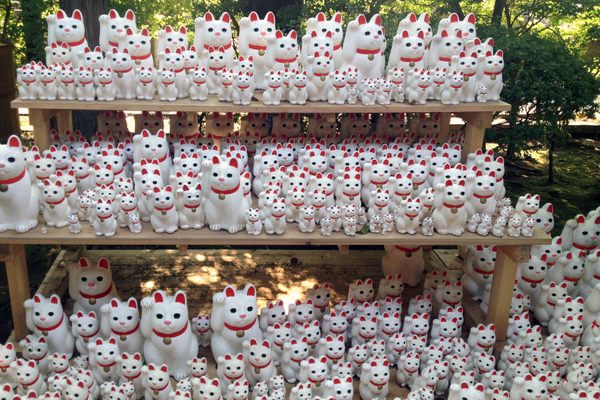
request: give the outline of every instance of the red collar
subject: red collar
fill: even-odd
[[[140,377],[141,375],[141,369],[136,375],[132,376],[128,376],[124,374],[122,374],[123,377],[130,381],[132,381]]]
[[[444,303],[449,305],[453,307],[461,303],[459,302],[461,301],[452,302],[444,300]]]
[[[65,199],[65,197],[64,197],[60,200],[55,202],[51,201],[46,201],[47,204],[53,205],[57,205],[62,203]]]
[[[257,50],[261,50],[265,51],[267,48],[267,46],[265,45],[258,45],[250,43],[249,42],[248,46],[250,49]]]
[[[184,204],[184,207],[190,209],[195,209],[199,208],[201,204],[199,203],[197,204]]]
[[[144,85],[148,84],[152,84],[153,82],[153,80],[151,79],[146,81],[141,79],[140,78],[139,82],[144,84]]]
[[[404,197],[410,196],[412,193],[413,192],[408,192],[404,193],[400,192],[395,192],[393,193],[397,195],[397,196]]]
[[[167,388],[170,384],[170,380],[167,380],[166,384],[162,387],[158,388],[153,388],[152,386],[148,385],[148,388],[152,390],[152,391],[156,393],[157,392],[161,392]]]
[[[240,186],[239,182],[234,188],[226,190],[220,190],[213,187],[211,187],[211,190],[215,193],[219,194],[220,195],[227,195],[232,194],[238,191]]]
[[[404,62],[420,62],[423,58],[423,56],[415,58],[405,57],[401,57],[400,60]]]
[[[115,68],[114,72],[117,73],[127,73],[131,71],[132,71],[132,69],[133,67],[128,68],[130,69],[122,70],[116,70]]]
[[[86,40],[85,35],[83,38],[77,41],[73,42],[67,42],[67,45],[70,47],[74,47],[82,45]]]
[[[273,213],[270,215],[272,216],[277,220],[278,220],[284,217],[286,215],[283,213],[278,215]]]
[[[256,319],[253,320],[253,321],[246,325],[241,327],[234,326],[227,323],[224,323],[224,326],[228,329],[234,331],[246,331],[250,329],[255,325],[256,321]]]
[[[442,82],[438,81],[434,81],[432,82],[439,86],[444,84],[446,82],[444,81],[440,81]]]
[[[6,185],[18,182],[20,180],[25,176],[26,172],[26,168],[24,168],[22,172],[18,175],[12,178],[4,180],[0,180],[0,184],[5,185]]]
[[[92,84],[93,81],[91,80],[89,81],[78,81],[79,84],[84,85]]]
[[[422,246],[418,246],[413,248],[403,247],[398,245],[394,246],[399,250],[405,252],[410,252],[410,253],[418,251],[421,247]]]
[[[20,383],[21,385],[22,386],[26,388],[31,386],[35,384],[39,380],[40,376],[39,372],[38,374],[34,380],[29,382],[30,383]]]
[[[379,182],[371,180],[370,183],[374,185],[385,185],[389,182],[387,180],[385,181]]]
[[[61,83],[68,84],[74,83],[74,79],[70,79],[72,80],[61,80]]]
[[[164,162],[167,158],[168,154],[168,151],[162,158],[158,159],[159,164],[160,163]],[[146,161],[151,161],[153,160],[146,159]]]
[[[210,70],[215,71],[221,71],[225,69],[225,67],[209,67]]]
[[[110,368],[114,366],[115,366],[116,362],[117,361],[114,361],[108,364],[103,364],[99,362],[97,362],[98,365],[104,368]]]
[[[153,333],[162,338],[173,338],[181,335],[187,330],[188,326],[188,321],[186,321],[186,323],[184,327],[180,330],[176,332],[172,333],[167,333],[161,332],[155,329],[153,329]]]
[[[129,213],[136,210],[137,208],[137,206],[134,207],[130,209],[122,208],[121,209],[121,210],[127,212],[125,213]]]
[[[248,222],[253,223],[253,224],[256,223],[260,222],[260,219],[252,220],[253,219],[248,219]]]
[[[305,85],[294,85],[296,88],[301,89],[305,88],[307,86]]]
[[[268,87],[275,90],[281,87],[281,85],[277,86],[268,85],[270,86]]]
[[[97,330],[92,334],[85,336],[87,335],[80,334],[80,336],[86,339],[87,339],[91,338],[95,336],[99,333],[100,327],[98,326]]]
[[[147,53],[149,54],[138,56],[132,55],[130,56],[132,60],[145,60],[151,57],[152,53]]]
[[[343,192],[344,195],[351,198],[352,200],[352,198],[360,195],[360,193],[353,194],[349,193]]]
[[[324,207],[325,205],[325,203],[321,205],[318,205],[312,204],[312,207],[316,209],[320,209]]]
[[[309,381],[314,384],[320,383],[324,381],[326,379],[324,378],[320,379],[322,380],[317,380],[310,378],[308,378]]]
[[[206,83],[206,79],[205,81],[199,81],[193,80],[193,82],[197,85],[201,85]]]
[[[210,327],[208,328],[207,328],[203,330],[197,328],[196,331],[201,334],[204,334],[210,331]]]
[[[22,82],[26,83],[27,85],[35,83],[37,80],[38,79],[28,80],[23,79]]]
[[[382,383],[378,383],[374,382],[371,380],[370,379],[369,383],[376,387],[380,389],[384,387],[387,383],[387,382]]]
[[[554,307],[555,307],[555,303],[552,302],[548,300],[547,303],[549,306]]]
[[[346,87],[346,85],[340,85],[342,86],[334,85],[332,86],[335,87],[337,89],[342,89]]]
[[[486,345],[482,344],[478,342],[477,344],[480,348],[487,349],[492,347],[493,345],[494,344]]]
[[[357,48],[356,51],[357,54],[364,54],[373,55],[378,54],[382,51],[378,48],[374,49],[367,49]]]
[[[113,213],[110,214],[106,216],[102,216],[98,215],[96,217],[102,220],[106,220],[112,217],[113,215]]]
[[[99,84],[103,86],[104,88],[104,86],[112,84],[114,82],[111,80],[107,82],[99,82]]]
[[[579,278],[574,278],[565,276],[564,279],[565,280],[570,282],[574,282],[575,283],[579,281]]]
[[[225,50],[229,49],[232,45],[232,41],[229,42],[229,43],[223,46],[218,46],[221,47]],[[205,44],[204,47],[207,51],[210,47],[214,47],[207,44]]]
[[[445,202],[444,201],[443,205],[448,208],[449,208],[453,209],[451,208],[457,209],[462,208],[464,205],[464,203],[459,205],[452,205]]]
[[[53,372],[57,374],[62,374],[66,372],[69,368],[69,365],[68,365],[62,370],[54,370]]]
[[[597,246],[595,245],[588,247],[578,244],[574,242],[572,244],[573,248],[574,247],[578,249],[578,250],[587,251],[593,251]]]
[[[164,85],[169,86],[173,84],[174,84],[175,81],[165,82],[166,81],[161,81],[161,84]]]
[[[332,357],[331,355],[327,355],[327,359],[328,358],[333,361],[337,361],[341,359],[344,355],[343,354],[337,357]],[[331,330],[330,331],[335,333],[337,333]],[[341,332],[337,332],[338,334]]]
[[[338,50],[342,48],[342,44],[340,43],[341,44],[334,45],[333,49],[334,51]]]
[[[60,318],[60,321],[55,325],[53,325],[47,328],[44,328],[40,326],[36,325],[37,330],[41,332],[49,332],[54,330],[60,326],[61,326],[63,321],[65,318],[65,314],[63,313]]]
[[[47,357],[48,353],[47,352],[45,353],[41,356],[37,358],[33,357],[30,357],[30,359],[35,361],[39,363],[42,360],[46,357]]]
[[[502,74],[502,70],[498,72],[483,71],[485,72],[482,72],[486,75],[490,76],[494,76],[501,75]]]
[[[477,194],[478,193],[473,193],[473,196],[480,199],[486,199],[490,198],[495,194],[493,193],[491,194],[486,196]]]
[[[173,203],[170,207],[164,208],[156,207],[155,205],[155,210],[159,211],[160,212],[167,212],[173,209],[174,208],[174,204]]]
[[[531,212],[523,209],[522,212],[523,212],[528,215],[530,216],[534,215],[537,211],[533,211]]]
[[[297,57],[296,57],[289,59],[275,58],[275,61],[279,63],[292,63],[296,61],[297,59]]]
[[[117,42],[108,41],[108,44],[113,47],[119,47],[119,43]]]
[[[430,87],[429,85],[417,85],[418,87],[422,89],[426,89]]]
[[[130,335],[134,333],[139,329],[140,324],[139,320],[137,324],[133,329],[132,329],[128,331],[122,332],[116,330],[112,328],[111,327],[111,332],[116,335],[121,336],[126,336]]]
[[[456,89],[461,89],[462,87],[462,85],[450,85],[451,88]]]
[[[361,333],[359,333],[359,336],[364,339],[368,341],[374,338],[375,336],[376,335],[368,336],[364,335]]]
[[[248,361],[253,368],[258,369],[263,369],[267,367],[271,364],[272,360],[269,360],[269,362],[263,365],[257,365],[249,361]]]
[[[440,55],[439,60],[440,61],[447,62],[451,62],[451,57],[441,57]]]
[[[474,268],[474,271],[482,275],[493,275],[494,273],[494,271],[486,271],[476,268]]]
[[[524,276],[522,276],[521,279],[526,282],[536,284],[542,283],[544,280],[543,278],[538,280],[534,280],[526,277]]]
[[[108,289],[101,293],[95,295],[83,293],[82,291],[79,291],[79,294],[83,297],[87,299],[99,299],[105,297],[111,293],[113,287],[112,282]]]
[[[411,220],[418,217],[418,214],[411,214],[405,213],[405,216],[411,219]]]
[[[563,333],[568,337],[573,340],[577,339],[580,335],[573,335],[566,332]]]
[[[328,76],[330,74],[328,73],[321,73],[313,72],[313,75],[316,76],[320,77],[324,76]]]
[[[180,73],[184,71],[184,67],[181,68],[177,70],[172,71],[176,74]]]
[[[243,91],[244,90],[248,89],[251,86],[247,85],[238,85],[237,88]]]
[[[383,204],[374,203],[375,207],[376,206],[380,209],[382,209],[389,206],[389,203],[386,203],[382,205]]]

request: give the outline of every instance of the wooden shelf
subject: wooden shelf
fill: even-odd
[[[407,247],[426,246],[464,246],[480,244],[485,245],[516,246],[551,244],[551,237],[537,229],[534,237],[507,237],[499,238],[492,235],[485,237],[470,233],[466,233],[460,237],[436,234],[429,236],[392,233],[387,235],[375,234],[363,234],[352,237],[339,232],[328,237],[320,235],[318,231],[311,233],[300,233],[296,224],[289,225],[285,234],[280,236],[263,234],[256,236],[248,234],[244,231],[236,234],[230,234],[225,231],[212,231],[207,228],[200,230],[179,230],[172,234],[158,234],[153,232],[149,223],[143,223],[143,231],[135,235],[125,228],[119,228],[115,236],[109,237],[97,237],[88,223],[82,223],[82,233],[72,235],[67,228],[46,228],[46,234],[42,233],[43,224],[24,234],[17,234],[13,232],[0,233],[0,244],[49,244],[72,245],[127,245],[131,246],[154,245],[200,245],[249,246],[268,245],[273,246],[300,245],[346,245],[367,246],[398,245]]]
[[[11,102],[11,108],[28,108],[32,110],[124,110],[128,111],[199,112],[267,113],[411,113],[418,112],[465,113],[510,111],[511,106],[507,103],[501,101],[482,103],[464,103],[454,106],[442,104],[438,101],[428,101],[426,105],[412,105],[405,103],[394,103],[387,105],[364,106],[360,104],[354,105],[332,105],[324,102],[308,103],[304,106],[294,105],[284,102],[277,106],[265,106],[258,100],[253,100],[250,105],[246,106],[225,102],[220,102],[215,96],[210,96],[208,100],[203,102],[183,99],[172,102],[160,101],[156,99],[152,101],[136,100],[116,100],[112,102],[94,101],[90,102],[76,101],[62,101],[22,100],[18,98]],[[261,97],[258,93],[256,97]]]

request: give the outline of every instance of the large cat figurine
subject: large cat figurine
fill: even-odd
[[[225,354],[237,354],[243,352],[243,342],[255,339],[260,342],[262,339],[262,334],[259,326],[258,319],[257,293],[255,286],[251,284],[247,284],[242,290],[237,290],[231,286],[227,286],[223,291],[213,295],[213,303],[210,322],[213,333],[211,337],[211,347],[212,353],[215,359],[225,356]]]
[[[162,291],[157,291],[150,297],[144,298],[141,303],[142,309],[141,329],[146,340],[144,344],[144,358],[146,362],[159,365],[166,364],[172,376],[179,380],[187,377],[187,362],[191,360],[198,354],[198,341],[191,328],[188,315],[187,298],[183,291],[177,291],[174,296],[168,296]]]
[[[141,353],[143,350],[144,339],[140,327],[140,315],[137,302],[135,298],[131,298],[123,302],[116,298],[112,298],[109,303],[101,307],[100,322],[101,320],[101,332],[104,337],[114,337],[121,353],[128,353],[133,354],[137,352]]]
[[[135,15],[132,10],[127,10],[124,17],[120,17],[119,13],[115,10],[111,9],[108,14],[99,15],[100,30],[99,41],[100,46],[105,53],[110,53],[114,49],[120,50],[124,48],[127,35],[127,29],[131,29],[133,32],[137,32],[137,28]]]
[[[333,50],[332,48],[333,55],[334,69],[338,69],[342,67],[343,63],[342,50],[342,43],[344,34],[342,25],[343,21],[341,13],[339,12],[334,13],[332,17],[328,20],[323,12],[319,12],[316,17],[308,19],[307,24],[306,34],[311,35],[313,31],[318,35],[324,35],[328,32],[331,32],[333,43]]]
[[[72,64],[77,69],[81,62],[81,58],[78,54],[83,53],[88,46],[85,34],[85,26],[83,22],[83,16],[80,10],[74,10],[70,18],[62,9],[59,9],[56,14],[51,14],[47,17],[48,31],[47,39],[49,47],[56,42],[62,42],[69,46],[70,50]]]
[[[211,12],[207,12],[203,17],[199,17],[195,19],[195,27],[194,44],[199,54],[204,50],[208,50],[209,47],[218,48],[223,48],[226,68],[230,68],[233,64],[235,53],[233,48],[232,33],[230,22],[232,17],[226,12],[222,13],[218,20]]]
[[[136,70],[141,67],[154,67],[154,61],[151,48],[151,39],[148,30],[145,28],[141,29],[140,32],[136,33],[130,28],[126,29],[127,39],[125,45],[134,64]]]
[[[69,273],[69,292],[70,296],[75,302],[73,309],[75,313],[80,311],[86,313],[92,311],[99,315],[102,306],[109,303],[111,299],[117,295],[115,287],[113,283],[109,260],[105,258],[100,258],[96,266],[91,266],[89,262],[86,258],[81,258],[78,264],[70,265],[68,269]]]
[[[134,148],[133,149],[133,159],[134,163],[140,163],[142,159],[149,162],[155,159],[159,162],[161,176],[164,184],[166,186],[169,182],[170,169],[172,164],[169,149],[169,145],[164,130],[160,129],[154,136],[148,130],[144,129],[141,133],[133,137]]]
[[[275,15],[272,11],[266,14],[264,19],[260,19],[257,13],[253,11],[247,17],[243,17],[240,21],[240,29],[238,41],[238,49],[240,53],[244,58],[253,57],[255,70],[254,72],[256,87],[258,89],[266,89],[266,84],[265,75],[269,68],[273,63],[272,54],[276,39],[276,30]]]
[[[236,233],[245,228],[245,215],[246,211],[250,206],[244,195],[237,159],[233,157],[227,162],[221,160],[218,156],[213,156],[212,161],[207,160],[202,163],[203,189],[203,204],[205,215],[205,221],[211,230],[226,230],[230,233]]]
[[[344,41],[343,50],[343,56],[346,65],[358,68],[361,77],[366,78],[378,78],[382,76],[385,64],[385,57],[383,53],[385,49],[385,37],[382,24],[381,16],[378,14],[373,15],[368,22],[364,14],[360,14],[357,18],[349,23]]]
[[[36,335],[46,337],[49,353],[62,353],[67,354],[70,358],[74,351],[75,341],[72,335],[70,323],[63,310],[62,304],[59,296],[55,294],[48,298],[37,294],[32,299],[28,299],[24,303],[26,314],[25,318],[28,329]]]
[[[19,233],[23,233],[37,226],[39,210],[39,191],[34,188],[26,164],[23,149],[20,139],[16,136],[10,136],[6,145],[0,145],[0,233],[9,230],[14,230]]]

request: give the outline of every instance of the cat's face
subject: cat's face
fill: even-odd
[[[85,37],[85,27],[83,21],[83,15],[78,9],[74,10],[70,18],[62,9],[59,9],[56,14],[56,23],[54,29],[54,33],[58,42],[74,42]]]
[[[99,321],[96,316],[95,312],[89,312],[87,315],[82,312],[77,312],[71,319],[72,324],[75,328],[78,334],[82,336],[88,336],[93,335],[98,332],[99,326]]]
[[[484,54],[486,55],[484,63],[484,68],[486,72],[497,73],[501,73],[504,67],[503,53],[502,50],[498,50],[494,55],[491,51],[488,51]]]
[[[224,292],[225,296],[224,307],[224,321],[234,326],[244,326],[256,319],[258,311],[258,308],[256,302],[256,288],[252,285],[248,285],[242,290],[236,291],[233,287],[229,286],[225,288]]]
[[[117,360],[119,367],[120,374],[125,377],[130,377],[138,375],[141,371],[143,364],[142,355],[139,353],[130,354],[125,352],[119,356]]]
[[[425,37],[423,33],[419,32],[412,32],[409,30],[404,30],[401,34],[402,40],[399,46],[399,50],[402,57],[406,57],[412,59],[418,59],[422,58],[425,51],[426,45]],[[395,77],[401,79],[393,79],[399,81],[404,81],[404,72],[400,69],[396,71],[396,76],[401,72],[402,76],[397,76]]]
[[[270,38],[274,38],[276,30],[275,23],[275,14],[271,12],[267,12],[264,19],[260,19],[256,12],[251,12],[248,17],[250,23],[247,32],[249,43],[264,45],[267,43]]]
[[[297,35],[296,31],[292,30],[286,35],[282,35],[284,34],[280,31],[276,31],[275,56],[276,58],[287,59],[295,59],[298,54],[299,48],[297,42]]]
[[[119,13],[115,10],[111,9],[108,14],[107,35],[108,40],[114,42],[119,42],[120,38],[125,35],[128,28],[135,32],[137,31],[136,20],[134,12],[130,10],[127,10],[124,17],[120,17]]]
[[[239,353],[234,355],[230,354],[225,354],[225,356],[221,357],[217,360],[218,369],[222,375],[224,375],[228,380],[233,381],[239,379],[243,376],[245,364],[244,363],[244,357],[242,353]]]
[[[95,70],[94,73],[95,76],[100,83],[109,83],[112,79],[112,70],[113,69],[109,68],[100,67],[100,69]]]
[[[173,51],[182,47],[188,48],[188,41],[187,30],[185,26],[182,26],[178,29],[174,28],[169,25],[167,25],[164,30],[164,43],[167,49]]]
[[[154,188],[153,200],[155,207],[166,208],[170,208],[175,202],[175,196],[172,189],[170,185],[165,186],[167,187],[161,188]]]
[[[188,362],[188,368],[192,377],[197,378],[201,377],[206,375],[207,369],[207,361],[205,357],[200,358],[194,357],[193,359]]]
[[[341,13],[337,12],[333,15],[331,19],[327,19],[324,13],[319,12],[315,19],[315,23],[314,32],[321,36],[324,36],[330,33],[334,44],[337,45],[341,44],[343,37],[343,29],[342,25],[343,21],[342,18]]]
[[[126,332],[135,328],[138,324],[140,320],[140,316],[137,302],[134,298],[130,298],[128,301],[122,302],[117,299],[112,299],[110,303],[109,320],[111,328],[119,332]]]
[[[130,28],[126,30],[127,37],[126,42],[126,46],[129,51],[130,55],[135,56],[144,56],[148,55],[151,51],[151,39],[148,30],[145,28],[141,29],[139,33],[136,33]]]
[[[104,57],[101,47],[97,46],[92,50],[88,47],[85,48],[82,55],[83,59],[83,66],[87,68],[94,70],[98,69],[104,65]]]
[[[26,166],[20,139],[16,136],[10,136],[6,145],[0,145],[0,179],[5,180],[16,177],[23,172]],[[54,172],[53,167],[53,161],[44,175],[44,176],[48,176]],[[43,160],[37,155],[39,165],[41,166],[47,164],[48,159]],[[34,160],[34,166],[37,164]]]
[[[333,62],[332,57],[330,52],[326,51],[327,52],[314,52],[314,61],[312,64],[313,68],[313,72],[320,74],[329,74],[333,69]]]
[[[221,399],[221,392],[219,379],[214,379],[210,380],[205,377],[201,377],[197,383],[193,384],[193,388],[194,396],[201,400],[216,400]]]
[[[184,59],[181,53],[181,49],[177,48],[176,50],[171,50],[170,48],[166,48],[163,57],[163,65],[167,68],[177,71],[181,70],[184,66]],[[163,70],[164,72],[164,67]]]
[[[356,21],[358,24],[358,29],[355,35],[356,44],[359,48],[370,49],[375,49],[382,48],[385,42],[385,38],[381,18],[379,14],[375,14],[368,22],[365,16],[361,14],[357,17]]]
[[[52,43],[48,49],[52,63],[65,64],[70,63],[71,57],[71,52],[69,46],[65,43],[58,43],[54,42],[56,43]]]
[[[73,80],[74,76],[74,71],[72,65],[71,67],[67,67],[63,65],[59,71],[59,78],[61,82],[68,83],[72,83],[71,81]]]
[[[357,319],[355,323],[357,327],[357,334],[363,338],[364,340],[368,341],[374,338],[376,334],[377,330],[377,318],[374,316],[369,318],[363,315]]]
[[[213,165],[210,172],[208,174],[208,182],[211,187],[226,190],[236,187],[240,182],[240,176],[237,159],[230,159],[228,163],[221,161],[219,157],[213,157]]]
[[[163,292],[159,291],[153,294],[154,304],[151,311],[151,323],[153,328],[162,332],[167,333],[176,332],[182,329],[188,322],[187,298],[184,292],[179,291],[172,297],[167,297]]]
[[[111,66],[115,72],[128,70],[133,67],[133,63],[131,57],[127,48],[126,48],[121,51],[114,48],[109,57],[111,61]]]
[[[218,20],[211,12],[207,12],[202,19],[200,36],[201,35],[203,44],[210,46],[216,46],[214,47],[224,46],[230,43],[232,39],[232,32],[230,24],[231,20],[230,15],[226,12],[222,13]]]

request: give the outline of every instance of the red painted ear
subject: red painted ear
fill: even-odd
[[[98,262],[98,267],[102,269],[107,269],[107,271],[110,267],[110,263],[108,259],[103,257],[104,258],[100,258]]]
[[[461,384],[461,388],[462,390],[466,390],[469,389],[469,384],[466,382],[462,382]]]
[[[229,286],[225,288],[225,293],[226,297],[234,297],[235,295],[235,289],[234,289],[230,286]]]
[[[158,292],[155,292],[153,296],[155,304],[156,303],[160,303],[164,302],[164,298],[162,293],[157,291]]]
[[[58,295],[55,294],[50,297],[50,303],[53,304],[60,304],[60,299]]]
[[[160,370],[161,372],[166,373],[168,372],[168,368],[167,365],[163,364],[162,366],[161,364]]]
[[[185,305],[187,304],[187,302],[186,297],[184,292],[178,292],[175,297],[175,302]]]
[[[22,146],[19,137],[13,135],[9,137],[8,141],[8,145],[9,147],[18,148],[20,149]]]
[[[357,19],[358,24],[361,25],[366,24],[367,22],[365,15],[361,14],[360,14]]]
[[[254,285],[250,285],[247,287],[246,294],[248,296],[255,297],[256,295],[256,289]]]
[[[275,14],[273,12],[269,11],[269,13],[268,11],[265,18],[269,23],[274,24],[275,24]]]

